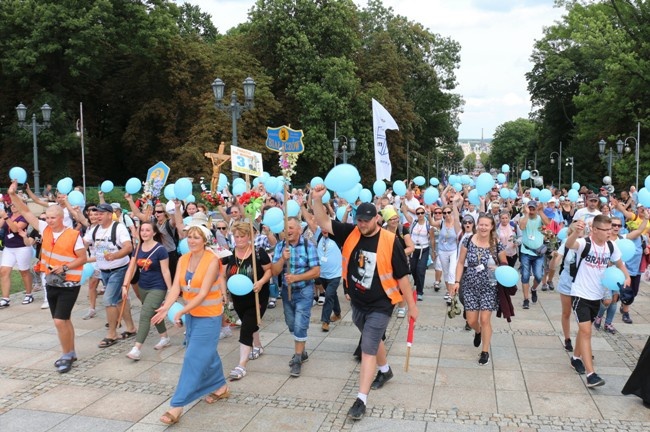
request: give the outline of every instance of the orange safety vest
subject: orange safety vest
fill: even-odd
[[[376,253],[377,259],[377,269],[379,278],[382,286],[386,294],[390,299],[393,305],[402,301],[402,296],[398,287],[398,281],[393,277],[392,260],[392,254],[395,235],[384,229],[380,229],[379,241]],[[360,240],[361,234],[357,226],[355,227],[346,240],[342,249],[342,274],[343,280],[347,282],[347,276],[349,260],[352,252]]]
[[[211,252],[206,250],[201,259],[191,280],[186,281],[185,276],[189,263],[191,252],[181,256],[178,261],[179,274],[181,278],[181,289],[183,293],[183,297],[188,303],[199,293],[208,268],[213,259],[217,260],[219,264],[219,274],[221,274],[221,264],[217,257]],[[223,309],[222,293],[219,284],[221,276],[218,276],[203,302],[188,312],[193,316],[200,317],[214,317],[222,315]]]
[[[55,242],[52,230],[48,225],[43,232],[39,271],[49,274],[48,266],[53,267],[67,265],[76,259],[75,247],[79,232],[70,228],[65,228]],[[72,282],[80,282],[82,275],[82,267],[74,269],[70,268],[66,273],[65,280]]]

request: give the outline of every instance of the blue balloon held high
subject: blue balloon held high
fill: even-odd
[[[230,292],[234,295],[241,296],[245,295],[249,293],[253,290],[253,283],[251,279],[245,275],[241,274],[235,274],[228,279],[227,283],[227,287]]]
[[[457,182],[453,184],[453,188],[454,188],[456,192],[458,192],[462,191],[462,186],[460,182]]]
[[[529,170],[525,170],[521,172],[521,177],[520,175],[521,180],[526,180],[530,179],[530,172]]]
[[[460,182],[460,177],[454,174],[453,174],[448,177],[448,182],[451,186],[452,184]]]
[[[571,189],[568,193],[567,195],[570,202],[576,202],[579,198],[579,194],[577,190],[573,189]]]
[[[505,164],[503,165],[502,166],[501,171],[504,173],[508,173],[510,172],[510,168],[509,165]]]
[[[621,261],[625,262],[632,259],[636,251],[636,247],[633,241],[629,239],[619,239],[615,242],[621,252]]]
[[[312,188],[320,184],[324,184],[324,180],[320,177],[317,176],[313,178],[312,179],[310,182],[310,185]]]
[[[365,188],[364,188],[360,191],[359,195],[359,199],[360,199],[362,203],[370,203],[372,200],[372,193],[369,189]]]
[[[480,195],[484,195],[488,193],[492,188],[494,186],[495,182],[494,178],[488,173],[483,173],[478,176],[476,183],[476,188],[479,194]]]
[[[423,198],[426,205],[430,205],[435,203],[439,198],[439,192],[437,188],[434,187],[430,187],[425,190]]]
[[[507,178],[506,178],[505,174],[501,173],[497,175],[497,180],[499,184],[502,184],[506,182]]]
[[[273,207],[264,212],[263,223],[265,225],[271,227],[283,222],[284,218],[284,213],[279,207]]]
[[[578,182],[574,182],[572,185],[572,189],[576,191],[579,191],[581,186]]]
[[[468,197],[469,201],[472,205],[476,206],[480,205],[480,199],[478,191],[475,189],[473,189],[469,192]]]
[[[385,182],[382,180],[376,180],[373,184],[373,191],[375,195],[380,196],[381,196],[385,193],[387,188]]]
[[[175,324],[174,319],[177,313],[183,309],[183,305],[179,302],[175,302],[169,309],[167,315],[168,320],[173,323]],[[184,313],[181,317],[181,321],[184,326],[185,324],[185,315]]]
[[[329,191],[326,191],[321,200],[323,204],[327,204],[331,199],[331,193],[330,195]]]
[[[185,202],[188,203],[192,203],[196,201],[196,197],[195,199],[194,195],[190,195],[186,197]]]
[[[232,191],[233,195],[238,196],[239,196],[246,192],[246,184],[244,183],[233,183]]]
[[[469,175],[462,175],[461,178],[461,184],[464,185],[468,185],[471,183],[471,179]]]
[[[270,231],[271,229],[272,233],[277,234],[281,233],[284,229],[284,223],[282,220],[281,222],[276,224],[272,226],[270,226]]]
[[[71,178],[67,177],[58,181],[57,186],[57,191],[61,193],[62,194],[66,194],[66,195],[72,190],[73,186],[73,182]]]
[[[27,173],[24,168],[18,167],[12,167],[9,172],[9,176],[11,181],[15,180],[19,183],[22,184],[26,183],[27,179]]]
[[[506,287],[514,287],[519,281],[519,272],[510,266],[499,266],[495,271],[495,276],[497,281],[502,285]]]
[[[287,203],[287,215],[290,217],[296,217],[299,215],[300,211],[300,206],[297,201],[293,200],[288,200]]]
[[[187,178],[179,178],[174,185],[174,193],[177,199],[181,200],[185,200],[192,192],[192,185],[191,181]]]
[[[608,267],[602,275],[602,284],[608,289],[612,291],[620,291],[621,288],[623,288],[625,281],[625,275],[621,270],[616,267]]]
[[[516,200],[518,196],[516,191],[511,189],[509,193],[509,199],[514,200]]]
[[[100,189],[103,193],[109,193],[113,190],[114,186],[113,182],[109,180],[106,180],[101,184]]]
[[[435,187],[439,185],[440,184],[439,179],[435,178],[437,177],[431,177],[429,181],[430,185]]]
[[[71,191],[68,195],[68,202],[73,206],[80,207],[84,206],[84,197],[82,193],[80,191],[74,190],[75,191]]]
[[[406,193],[407,188],[404,182],[400,180],[398,180],[393,183],[393,191],[399,196],[404,196]]]
[[[173,200],[176,198],[174,192],[174,185],[172,184],[168,184],[170,185],[166,185],[163,191],[165,198],[169,201]]]
[[[350,185],[354,185],[360,182],[361,178],[357,169],[357,168],[350,164],[341,164],[332,168],[327,175],[324,181],[327,188],[336,192],[338,192],[350,190]]]
[[[543,203],[547,203],[552,197],[552,192],[548,189],[544,189],[539,192],[539,201]]]
[[[277,180],[278,179],[274,177],[270,177],[264,181],[264,184],[266,191],[272,194],[278,193],[281,191],[283,187],[282,183]]]
[[[504,187],[500,189],[499,193],[502,199],[509,199],[510,197],[510,190]]]
[[[534,188],[530,189],[530,196],[535,199],[537,199],[539,196],[541,191],[537,188]]]
[[[639,190],[637,195],[638,197],[638,202],[644,206],[645,208],[649,208],[650,206],[650,189],[644,187]]]
[[[125,185],[125,191],[130,194],[135,194],[139,192],[142,186],[141,181],[137,178],[133,177],[128,180]]]
[[[644,186],[649,190],[650,190],[650,175],[646,177],[644,182]]]
[[[413,183],[415,183],[415,185],[420,186],[424,185],[426,181],[424,177],[422,176],[418,176],[413,179]]]
[[[359,196],[360,193],[363,188],[361,184],[357,183],[355,186],[348,190],[339,192],[339,196],[346,200],[348,203],[352,204],[356,201]]]
[[[232,185],[233,187],[238,184],[246,185],[246,183],[244,179],[240,177],[233,179]]]

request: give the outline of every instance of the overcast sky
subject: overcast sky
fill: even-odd
[[[456,71],[458,83],[456,90],[465,101],[459,132],[460,138],[480,138],[482,130],[486,139],[492,136],[496,127],[502,123],[522,117],[527,119],[531,105],[524,74],[531,69],[530,57],[534,41],[543,36],[543,27],[552,25],[565,11],[553,7],[553,0],[383,0],[384,5],[392,7],[395,13],[420,23],[431,31],[458,41],[462,46],[460,68]],[[218,30],[222,33],[248,19],[247,14],[255,0],[188,0],[210,14]],[[357,4],[366,5],[366,0],[356,0]],[[179,4],[185,1],[176,0]]]

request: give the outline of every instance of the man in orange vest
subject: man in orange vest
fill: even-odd
[[[61,358],[54,363],[59,373],[65,373],[71,370],[72,363],[77,360],[74,344],[74,329],[70,319],[72,310],[78,297],[83,266],[87,260],[86,250],[78,231],[64,226],[64,211],[59,205],[52,205],[46,209],[46,221],[39,220],[16,193],[17,184],[14,180],[8,191],[12,201],[29,223],[42,234],[42,247],[40,261],[40,271],[46,272],[47,299],[53,320],[57,331],[63,354]]]
[[[395,238],[394,234],[380,228],[377,222],[377,210],[373,204],[365,203],[358,206],[355,218],[357,225],[338,222],[328,217],[321,200],[326,191],[325,185],[317,185],[312,189],[311,198],[316,221],[322,230],[333,235],[334,239],[342,250],[342,276],[346,297],[351,300],[353,322],[362,333],[361,349],[362,354],[359,393],[347,416],[354,420],[360,420],[365,415],[367,398],[370,389],[379,389],[394,376],[388,363],[386,350],[382,338],[390,320],[394,306],[405,298],[408,305],[408,315],[415,320],[418,315],[418,310],[413,298],[413,292],[408,278],[409,270],[407,259],[402,246]]]

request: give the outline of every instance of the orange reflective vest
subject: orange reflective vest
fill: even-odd
[[[208,268],[212,260],[217,260],[219,264],[219,274],[221,274],[221,264],[216,256],[211,252],[206,250],[203,255],[195,271],[191,280],[185,280],[185,277],[189,263],[191,252],[181,256],[178,261],[179,274],[181,278],[181,289],[183,293],[183,297],[188,303],[199,293]],[[203,302],[188,312],[193,316],[200,317],[211,317],[220,316],[223,312],[222,292],[218,284],[222,276],[218,276],[214,282]]]
[[[76,259],[75,247],[79,232],[70,228],[66,228],[55,241],[52,229],[48,225],[43,232],[39,271],[50,274],[49,266],[53,267],[67,265]],[[79,267],[74,269],[70,268],[66,273],[65,280],[71,282],[81,282],[82,268]]]
[[[395,235],[383,229],[380,229],[379,240],[376,253],[377,259],[377,269],[379,278],[382,286],[386,294],[390,299],[392,304],[396,304],[402,301],[402,297],[398,285],[398,281],[393,277],[392,260],[392,254]],[[349,260],[352,252],[360,240],[361,234],[357,226],[355,227],[346,240],[342,249],[342,274],[343,280],[347,282],[347,277]]]

